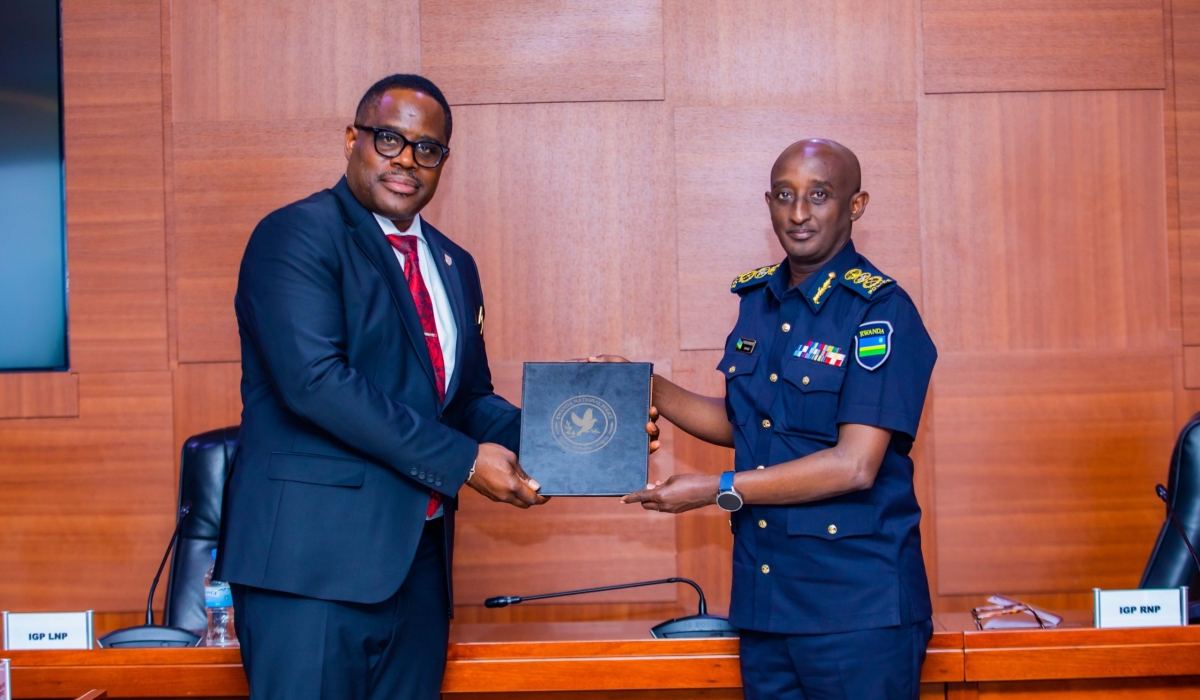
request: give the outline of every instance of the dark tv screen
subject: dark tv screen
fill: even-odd
[[[0,0],[0,371],[59,370],[68,369],[64,167],[62,143],[60,9],[58,0]]]

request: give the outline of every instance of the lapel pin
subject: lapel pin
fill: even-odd
[[[444,253],[444,259],[446,264],[448,265],[452,265],[454,263],[449,255]]]

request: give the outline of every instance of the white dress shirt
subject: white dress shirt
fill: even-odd
[[[392,221],[374,213],[375,218],[386,235],[414,235],[418,238],[417,253],[421,273],[432,302],[435,322],[444,360],[446,390],[448,391],[456,363],[456,350],[457,328],[448,296],[430,247],[424,236],[421,218],[416,216],[408,231],[400,232]],[[403,272],[405,264],[405,257],[400,251],[392,248]]]

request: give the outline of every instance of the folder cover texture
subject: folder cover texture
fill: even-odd
[[[597,363],[564,362],[560,363],[524,363],[520,462],[525,471],[541,485],[540,493],[549,496],[605,496],[624,495],[644,488],[648,477],[648,436],[645,431],[650,401],[651,363]]]

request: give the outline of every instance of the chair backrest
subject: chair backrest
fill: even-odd
[[[1197,413],[1181,430],[1171,458],[1167,484],[1168,501],[1176,513],[1193,546],[1200,549],[1200,413]],[[1139,585],[1140,588],[1176,588],[1187,585],[1195,591],[1194,580],[1199,573],[1179,532],[1167,516],[1162,526]]]
[[[236,451],[238,425],[196,435],[185,441],[181,454],[179,504],[191,502],[191,510],[183,526],[171,563],[168,581],[164,624],[198,632],[206,630],[207,620],[204,603],[204,577],[211,563],[211,550],[217,546],[225,482]]]

